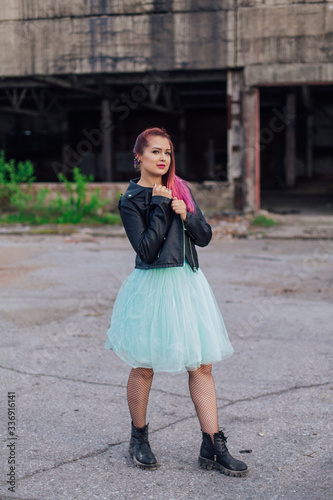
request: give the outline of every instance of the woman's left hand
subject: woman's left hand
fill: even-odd
[[[185,221],[187,216],[186,205],[184,201],[182,200],[178,200],[175,196],[172,200],[171,206],[175,213],[180,215],[183,221]]]

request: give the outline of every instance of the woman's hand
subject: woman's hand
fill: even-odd
[[[162,185],[157,185],[154,183],[153,189],[152,196],[156,195],[159,196],[163,196],[170,199],[172,198],[172,191],[164,186]]]
[[[183,200],[179,200],[175,197],[174,197],[171,204],[172,209],[176,212],[175,213],[180,215],[183,221],[185,221],[187,216],[186,205],[184,201]]]

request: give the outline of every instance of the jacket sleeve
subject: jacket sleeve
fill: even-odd
[[[127,235],[132,246],[140,259],[149,264],[153,262],[157,256],[160,249],[163,243],[170,226],[173,214],[171,207],[171,199],[161,196],[154,195],[152,198],[152,204],[154,208],[148,228],[141,213],[133,200],[122,199],[120,210],[120,214]]]
[[[187,211],[187,217],[185,223],[184,222],[186,232],[195,245],[202,247],[207,246],[211,240],[212,236],[212,230],[210,225],[206,221],[201,211],[193,197],[192,193],[191,193],[195,206],[195,213],[193,214]]]

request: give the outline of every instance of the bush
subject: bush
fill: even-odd
[[[5,159],[5,155],[3,149],[0,152],[0,207],[8,207],[11,209],[17,209],[20,214],[32,199],[28,192],[23,192],[21,188],[21,183],[26,183],[28,188],[35,181],[34,172],[34,167],[30,159],[23,162],[19,161],[16,166],[15,159],[12,159],[7,162]]]
[[[103,213],[103,209],[108,204],[109,200],[101,198],[100,188],[96,188],[88,197],[88,183],[93,182],[93,176],[87,176],[81,173],[78,167],[73,168],[73,181],[69,181],[61,172],[58,177],[64,184],[69,197],[63,197],[58,193],[56,199],[47,202],[47,196],[51,191],[46,188],[42,188],[32,194],[30,187],[35,180],[33,164],[29,161],[15,163],[13,159],[6,162],[4,152],[0,151],[0,209],[6,213],[0,214],[0,222],[15,223],[43,224],[52,223],[64,224],[89,223],[115,224],[120,222],[119,214]]]
[[[79,223],[85,218],[90,218],[99,214],[101,210],[109,201],[101,198],[100,188],[96,188],[88,199],[87,193],[88,183],[93,181],[93,176],[87,176],[81,173],[78,167],[73,168],[73,182],[70,182],[61,172],[58,176],[60,181],[64,182],[67,191],[69,195],[69,199],[63,199],[59,193],[56,200],[50,203],[50,210],[59,214],[57,221],[59,223]]]
[[[257,215],[252,221],[252,225],[264,226],[265,227],[273,226],[277,224],[277,222],[272,219],[267,217],[263,215]]]

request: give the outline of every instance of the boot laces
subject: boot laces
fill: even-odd
[[[140,437],[141,442],[148,445],[149,446],[150,446],[149,443],[148,436],[146,435],[144,435]]]
[[[224,435],[223,431],[220,430],[219,433],[215,434],[214,439],[214,445],[215,443],[215,442],[219,442],[221,446],[221,452],[228,451],[226,444],[228,438],[229,437]]]
[[[140,428],[140,430],[137,434],[137,439],[139,439],[140,443],[143,444],[147,444],[149,447],[148,433],[145,427],[142,431]]]

